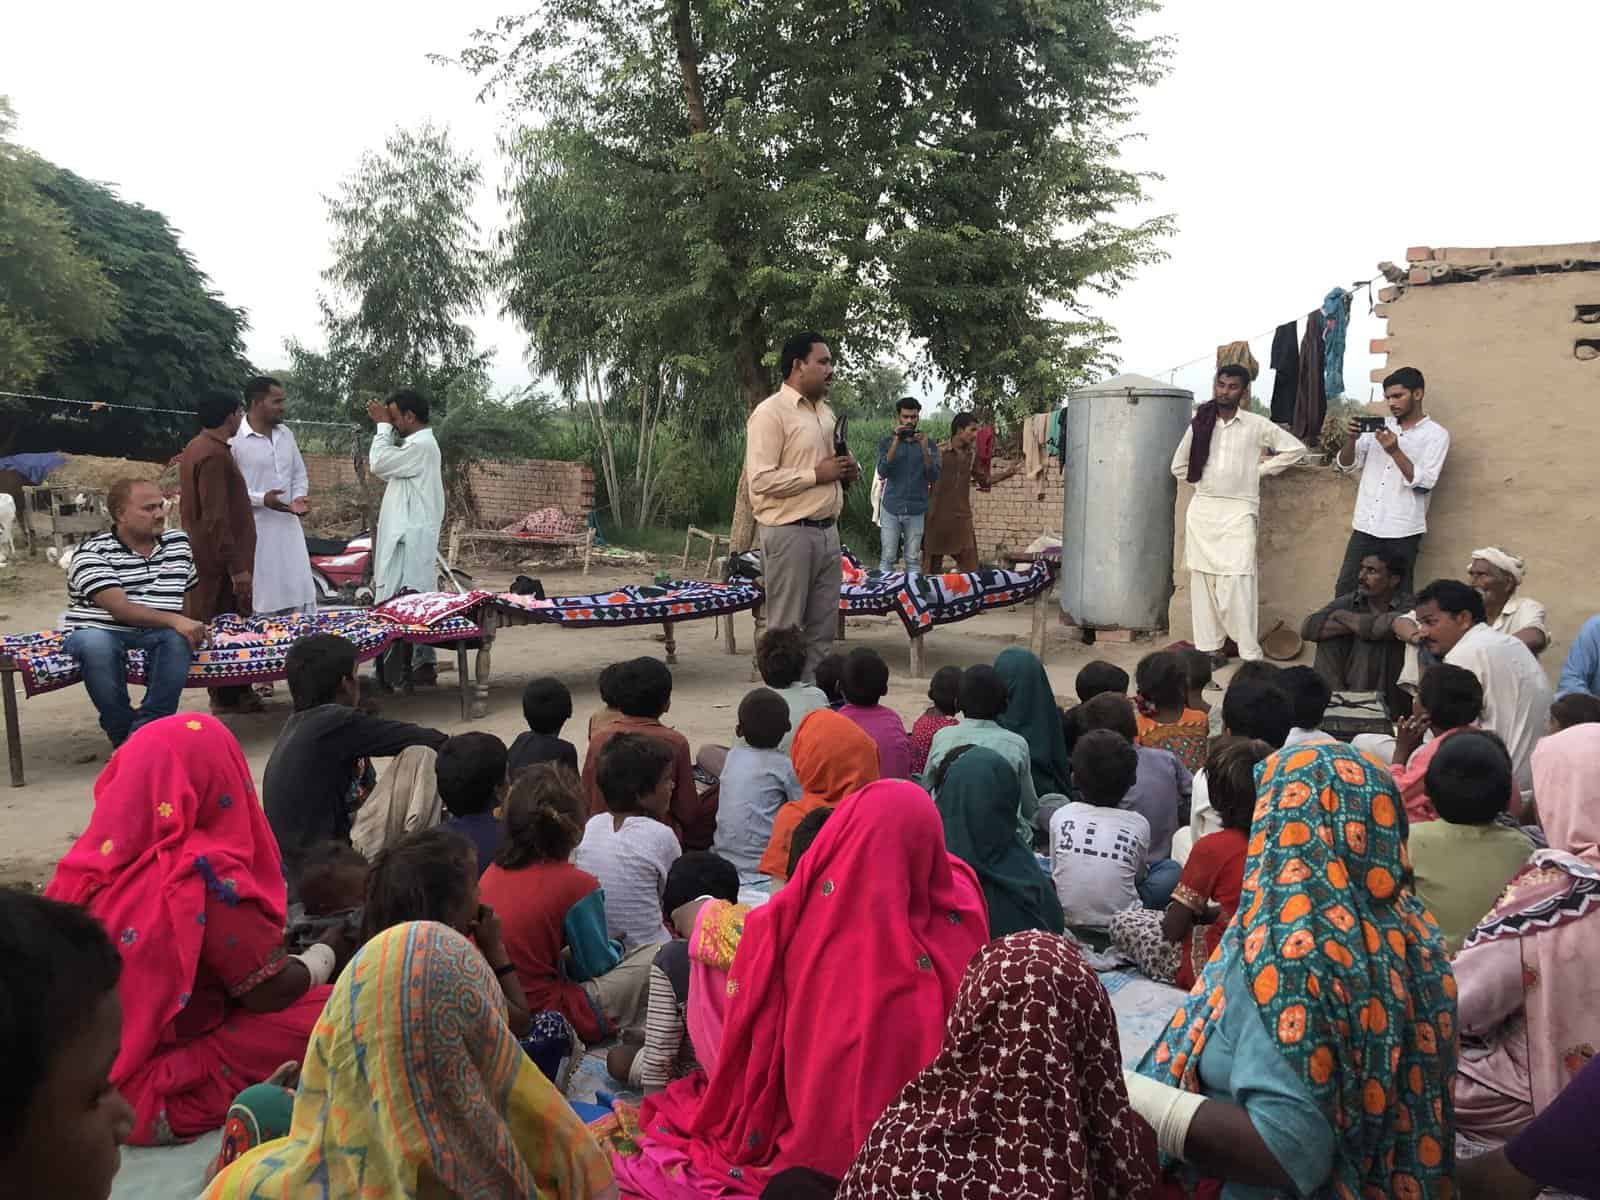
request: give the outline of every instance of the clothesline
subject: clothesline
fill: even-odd
[[[1169,376],[1169,382],[1173,381],[1177,372],[1200,363],[1214,360],[1217,351],[1213,350],[1169,368],[1158,371],[1156,375],[1165,374]],[[1350,288],[1344,290],[1343,294],[1348,297],[1361,288],[1366,288],[1370,294],[1371,285],[1383,277],[1381,273],[1367,280],[1353,283]],[[1278,327],[1287,322],[1280,322],[1244,340],[1248,342],[1257,341],[1273,334]],[[1298,316],[1293,319],[1297,321],[1302,318]]]
[[[106,409],[132,411],[152,415],[174,415],[194,418],[197,414],[192,410],[185,410],[158,408],[147,408],[142,406],[99,401],[92,401],[40,394],[0,391],[0,398],[42,401],[89,408],[93,410]],[[312,426],[348,429],[356,428],[352,422],[337,422],[296,419],[289,419],[285,423],[291,425]]]

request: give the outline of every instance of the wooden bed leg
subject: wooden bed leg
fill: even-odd
[[[1034,598],[1029,644],[1030,651],[1042,661],[1044,655],[1047,624],[1046,609],[1051,589],[1047,586]]]
[[[481,644],[476,656],[474,697],[470,712],[470,719],[482,719],[487,717],[490,673],[492,669],[492,651],[497,625],[492,609],[486,609],[480,620]]]
[[[665,638],[665,660],[668,665],[673,665],[677,664],[675,630],[675,623],[671,621],[662,621]]]
[[[720,618],[723,623],[723,632],[724,653],[731,656],[737,654],[737,648],[735,624],[736,613],[727,613]]]
[[[469,669],[467,645],[464,640],[456,645],[458,684],[460,699],[462,721],[471,720],[472,698],[472,689]]]
[[[837,627],[836,640],[841,641],[846,640],[846,615],[845,611],[841,609],[838,614],[837,619]]]
[[[758,648],[766,627],[766,623],[763,604],[759,602],[751,609],[754,628],[753,641],[753,651]],[[753,652],[751,668],[751,682],[762,682],[755,655]]]
[[[910,638],[910,674],[912,678],[922,678],[926,676],[925,648],[925,635]]]
[[[22,788],[25,784],[18,710],[15,689],[16,669],[9,665],[0,670],[0,696],[3,700],[5,731],[11,787]]]

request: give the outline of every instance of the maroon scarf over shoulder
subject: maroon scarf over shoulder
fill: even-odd
[[[1187,479],[1190,484],[1199,482],[1209,458],[1213,435],[1218,417],[1218,406],[1214,400],[1205,402],[1196,409],[1192,421],[1192,434]]]

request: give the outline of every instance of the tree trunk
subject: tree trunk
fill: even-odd
[[[764,322],[759,312],[750,312],[741,324],[740,340],[735,352],[736,372],[748,415],[770,392],[770,379],[762,360],[767,339]],[[756,548],[757,532],[744,471],[741,467],[730,533],[730,551],[737,553]]]
[[[599,441],[602,473],[606,483],[608,499],[614,518],[620,526],[623,520],[613,444],[603,412],[604,399],[598,374],[591,359],[585,358],[582,369],[584,399],[594,424]]]

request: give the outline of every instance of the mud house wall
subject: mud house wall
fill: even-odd
[[[490,528],[502,526],[531,511],[556,506],[573,515],[585,515],[594,507],[594,477],[591,469],[582,464],[552,460],[529,460],[517,462],[480,462],[468,467],[470,487],[484,525]],[[354,487],[357,481],[354,465],[348,456],[306,455],[305,460],[313,494],[337,487]],[[381,495],[382,481],[372,480],[376,495]]]
[[[1029,478],[1025,470],[995,485],[987,494],[974,487],[970,493],[977,547],[980,559],[997,562],[1004,554],[1022,551],[1042,534],[1061,536],[1063,512],[1063,472],[1057,461],[1051,458],[1037,478]],[[996,475],[1011,465],[1005,460],[996,459],[991,470]]]
[[[1421,369],[1427,380],[1427,411],[1450,430],[1453,445],[1434,497],[1417,573],[1419,580],[1463,577],[1472,548],[1497,543],[1528,560],[1523,591],[1548,606],[1554,644],[1540,659],[1553,679],[1582,621],[1600,611],[1600,497],[1600,359],[1577,358],[1577,339],[1600,337],[1600,326],[1576,321],[1577,306],[1600,304],[1600,271],[1572,271],[1407,287],[1379,309],[1388,321],[1388,336],[1373,349],[1389,356],[1376,377],[1406,364]],[[1325,468],[1301,467],[1264,482],[1259,536],[1261,628],[1264,633],[1280,617],[1293,625],[1330,596],[1346,542],[1355,498],[1355,484]],[[1184,514],[1192,488],[1179,487],[1172,628],[1175,636],[1191,636],[1187,575],[1182,569]]]

